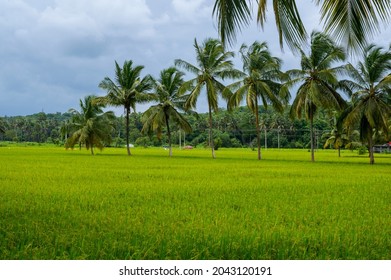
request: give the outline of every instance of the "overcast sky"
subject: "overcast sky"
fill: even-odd
[[[137,65],[145,65],[142,75],[150,74],[156,77],[161,70],[173,65],[175,59],[179,58],[194,63],[194,37],[200,42],[209,37],[217,38],[216,22],[212,15],[213,1],[208,0],[21,0],[0,0],[0,116],[28,115],[42,111],[46,113],[65,112],[70,108],[78,109],[79,100],[88,94],[105,95],[98,87],[99,82],[106,76],[114,78],[114,60],[122,65],[125,60],[132,60]],[[273,54],[282,58],[284,62],[284,69],[299,67],[298,61],[286,47],[283,53],[279,47],[272,17],[269,17],[269,23],[263,31],[255,25],[245,29],[238,37],[238,44],[230,49],[237,51],[241,43],[252,44],[255,40],[267,41]],[[314,28],[320,29],[318,18],[318,9],[308,0],[306,6],[300,7],[309,34]],[[388,47],[391,37],[391,29],[387,28],[374,42]],[[206,107],[205,101],[201,100],[196,107],[200,111],[205,111]],[[137,111],[143,111],[146,107],[138,106]],[[239,58],[236,58],[237,67],[241,67]],[[116,110],[117,114],[121,114],[123,110]],[[222,102],[221,107],[226,107]]]

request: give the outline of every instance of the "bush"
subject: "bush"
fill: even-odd
[[[231,146],[235,148],[241,148],[242,146],[240,141],[236,138],[232,138],[230,139],[231,141]]]
[[[296,141],[295,144],[295,148],[304,148],[304,147],[303,143],[302,143],[298,141]]]
[[[358,155],[363,155],[367,153],[367,147],[366,146],[362,146],[357,149],[358,151]]]
[[[222,141],[220,137],[218,137],[214,139],[214,150],[218,150],[221,146],[222,148]]]
[[[149,146],[151,143],[149,137],[145,136],[146,137],[140,137],[136,139],[135,143],[137,146],[141,146],[145,148]]]

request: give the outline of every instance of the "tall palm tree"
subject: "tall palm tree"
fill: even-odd
[[[115,61],[115,82],[108,77],[105,77],[103,81],[99,85],[99,87],[107,91],[107,95],[96,99],[97,104],[101,104],[110,105],[118,107],[123,107],[125,112],[126,139],[127,151],[128,155],[131,155],[129,140],[130,125],[129,120],[131,109],[135,112],[137,103],[144,103],[150,101],[151,99],[147,92],[152,89],[152,84],[151,77],[148,75],[142,78],[140,76],[142,69],[143,71],[144,66],[133,66],[133,63],[131,60],[125,61],[122,68]]]
[[[162,131],[165,126],[169,145],[169,156],[172,157],[172,151],[171,130],[170,123],[173,122],[177,124],[180,128],[186,132],[191,132],[192,130],[188,121],[181,115],[180,111],[184,110],[184,104],[188,96],[179,93],[179,89],[184,81],[183,79],[184,73],[178,71],[174,66],[161,71],[159,80],[154,80],[154,91],[153,95],[159,104],[151,106],[148,110],[144,112],[143,117],[144,124],[143,126],[142,133],[156,131],[159,139],[161,139]]]
[[[366,48],[361,62],[359,62],[357,68],[353,67],[350,63],[347,67],[351,80],[345,80],[341,81],[342,87],[351,95],[352,99],[351,105],[345,112],[344,124],[350,126],[359,123],[360,129],[360,140],[367,143],[370,157],[370,164],[374,164],[373,139],[374,132],[382,132],[386,134],[389,132],[389,119],[391,116],[391,107],[389,103],[389,99],[391,90],[391,46],[387,51],[382,48],[371,44]]]
[[[332,67],[333,63],[342,62],[345,58],[345,53],[343,49],[337,46],[325,33],[316,32],[311,33],[311,43],[309,56],[302,49],[298,50],[301,54],[301,69],[291,70],[287,72],[292,79],[284,85],[289,88],[299,83],[299,87],[291,107],[290,114],[292,118],[301,118],[304,112],[306,118],[310,121],[311,155],[311,160],[314,161],[314,137],[313,120],[318,108],[327,108],[339,110],[345,107],[345,102],[338,92],[334,89],[338,83],[337,75],[343,68],[342,66]]]
[[[229,102],[229,108],[231,108],[239,106],[243,99],[246,99],[247,106],[255,116],[255,123],[257,136],[258,160],[261,160],[261,153],[260,132],[261,128],[259,118],[259,102],[260,100],[266,109],[269,103],[279,112],[283,112],[283,105],[284,99],[280,94],[281,85],[279,82],[283,78],[283,74],[280,70],[281,66],[281,61],[278,57],[273,57],[268,49],[266,42],[261,43],[255,42],[249,47],[244,44],[241,46],[240,51],[243,63],[243,70],[241,79],[227,87],[235,91]],[[285,92],[285,102],[289,97],[288,92]]]
[[[69,112],[73,114],[72,119],[73,134],[66,140],[66,147],[74,147],[75,144],[85,144],[87,149],[90,149],[92,155],[94,155],[94,146],[95,146],[102,150],[105,145],[111,141],[111,133],[113,129],[112,122],[115,117],[113,111],[103,112],[102,105],[99,105],[93,102],[96,96],[91,95],[84,98],[84,100],[80,100],[80,112],[75,109],[70,109]]]
[[[196,76],[194,78],[188,81],[183,84],[182,89],[190,91],[190,94],[185,104],[185,109],[190,109],[195,108],[199,96],[203,88],[205,88],[207,97],[209,118],[209,142],[212,152],[212,157],[215,158],[213,134],[212,130],[213,126],[212,111],[218,111],[218,97],[221,96],[227,99],[228,97],[223,94],[225,87],[221,82],[226,78],[234,78],[238,76],[238,71],[233,68],[233,63],[230,59],[234,56],[233,52],[226,51],[220,41],[216,39],[209,38],[204,41],[202,45],[198,45],[196,38],[194,44],[196,55],[197,66],[180,59],[175,60],[175,65],[181,67]]]
[[[332,34],[335,39],[353,49],[363,48],[371,37],[378,32],[381,21],[387,23],[391,17],[391,2],[388,0],[318,0],[314,1],[317,6],[321,6],[320,11],[321,19],[324,23],[326,32]],[[216,0],[213,10],[213,13],[217,18],[220,37],[223,42],[233,43],[235,39],[237,31],[240,31],[242,27],[250,23],[252,16],[252,0]],[[272,0],[276,26],[278,31],[280,45],[283,46],[284,39],[289,47],[294,49],[306,40],[307,35],[306,30],[300,16],[295,0]],[[257,10],[257,22],[263,27],[266,21],[267,7],[267,0],[259,0]]]

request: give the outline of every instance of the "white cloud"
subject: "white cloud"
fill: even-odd
[[[212,6],[210,5],[210,1],[202,0],[172,0],[172,5],[176,14],[176,18],[182,21],[186,21],[188,23],[194,23],[206,18],[209,20],[211,18],[212,10]]]

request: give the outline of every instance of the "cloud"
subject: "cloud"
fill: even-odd
[[[0,114],[16,114],[33,113],[44,107],[50,111],[65,111],[75,103],[83,96],[98,91],[97,84],[113,67],[115,59],[122,58],[132,54],[133,45],[146,43],[156,36],[156,24],[164,21],[164,17],[155,19],[152,14],[145,0],[99,0],[91,1],[83,0],[51,1],[28,1],[15,0],[11,1],[2,1],[2,9],[0,9],[0,34],[2,41],[0,48],[0,58],[4,64],[0,69]],[[17,98],[20,102],[11,102]]]
[[[79,99],[88,94],[104,94],[97,86],[105,76],[114,77],[114,60],[121,64],[126,60],[133,60],[134,64],[146,66],[141,75],[151,74],[155,76],[163,69],[173,65],[175,59],[180,58],[195,64],[194,38],[201,42],[208,37],[217,37],[216,22],[212,17],[213,1],[205,0],[75,0],[0,0],[0,62],[0,115],[32,114],[44,110],[48,112],[64,112],[73,107],[77,108]],[[239,34],[237,44],[230,49],[237,51],[241,43],[252,44],[255,40],[268,42],[273,55],[282,57],[285,69],[297,66],[298,57],[292,55],[287,47],[281,52],[278,41],[272,12],[269,8],[268,23],[263,31],[253,22]],[[310,33],[315,26],[321,28],[317,16],[318,10],[315,6],[304,3],[299,7],[303,13],[303,19]],[[388,47],[390,27],[375,42],[384,42]],[[206,104],[201,103],[196,107],[200,110],[205,110]],[[240,57],[234,58],[240,68]],[[140,106],[139,110],[146,109]]]
[[[195,23],[200,21],[205,18],[210,19],[212,12],[212,6],[207,4],[211,1],[201,0],[172,0],[172,5],[176,14],[177,20],[184,21],[187,23]]]

